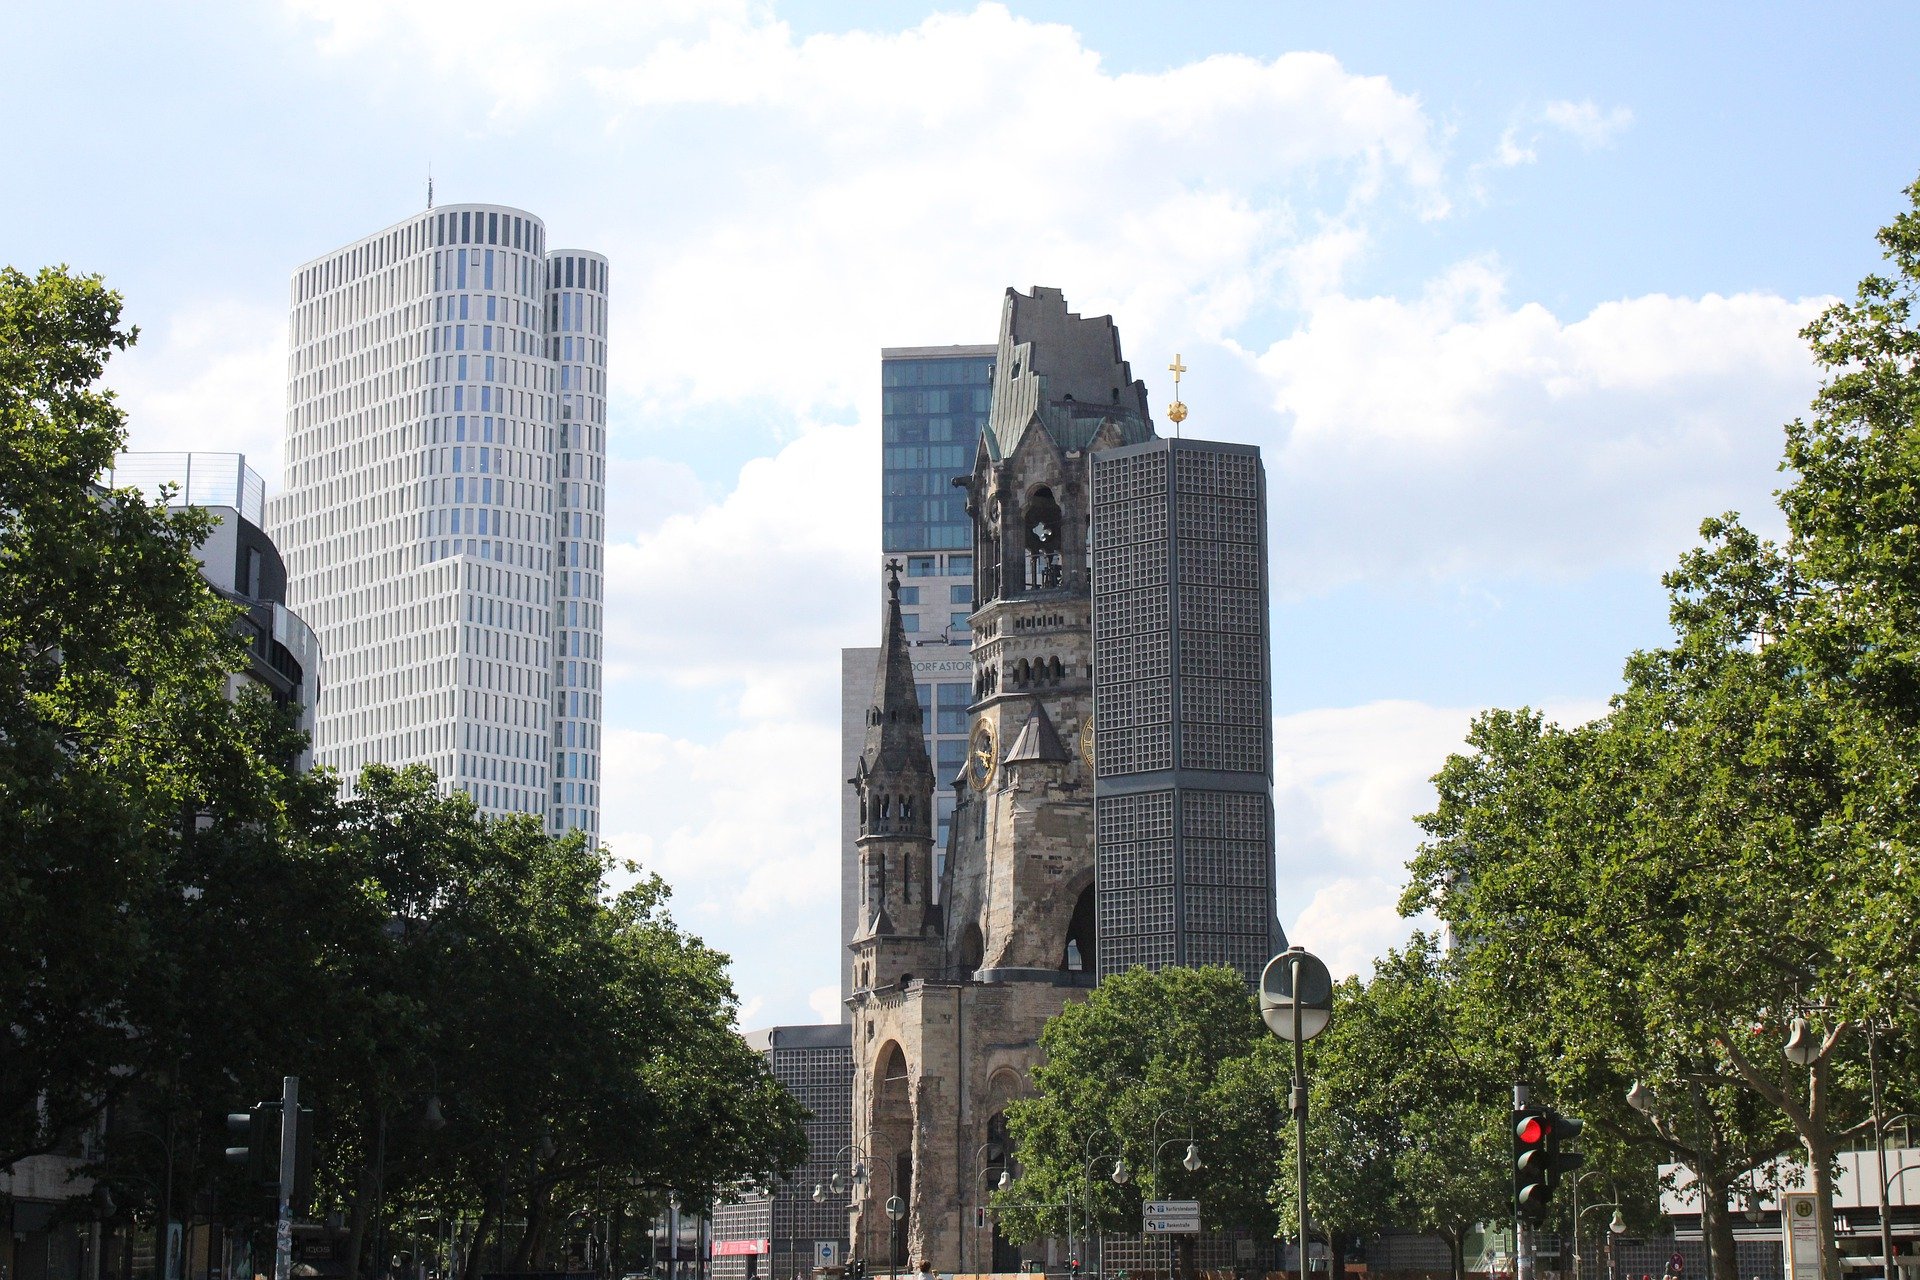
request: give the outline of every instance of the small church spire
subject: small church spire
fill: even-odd
[[[862,757],[863,771],[868,774],[883,770],[893,774],[920,772],[931,778],[931,768],[922,734],[921,717],[911,653],[901,610],[900,562],[892,559],[886,564],[888,596],[884,634]]]

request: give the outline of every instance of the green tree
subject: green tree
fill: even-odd
[[[488,1240],[507,1217],[524,1221],[511,1266],[536,1269],[569,1219],[607,1193],[704,1205],[724,1187],[784,1174],[805,1158],[803,1112],[732,1030],[736,1006],[724,958],[681,932],[666,911],[667,888],[653,876],[611,895],[612,860],[580,835],[551,836],[529,817],[483,817],[464,794],[442,795],[429,771],[370,766],[313,841],[362,874],[371,910],[339,960],[347,999],[324,1057],[336,1192],[349,1211],[354,1259],[380,1243],[395,1206],[461,1207],[477,1212],[480,1223],[468,1270],[478,1269]]]
[[[1507,1197],[1505,1121],[1509,1104],[1506,1076],[1464,1025],[1457,992],[1431,936],[1416,934],[1405,949],[1384,956],[1370,979],[1339,983],[1329,1028],[1308,1045],[1309,1109],[1309,1215],[1341,1263],[1345,1238],[1396,1226],[1430,1232],[1447,1241],[1456,1280],[1465,1277],[1465,1240],[1477,1224],[1502,1218]],[[1284,1131],[1287,1154],[1272,1190],[1284,1230],[1296,1231],[1291,1126]],[[1274,1086],[1282,1087],[1292,1068],[1286,1054],[1273,1054]]]
[[[51,267],[33,276],[0,268],[0,560],[7,589],[0,593],[0,846],[7,850],[0,902],[8,927],[0,941],[0,1001],[9,1011],[0,1043],[0,1167],[53,1145],[140,1081],[173,1069],[183,1048],[175,1034],[193,992],[186,930],[200,913],[207,862],[233,832],[278,824],[286,727],[263,697],[227,697],[229,675],[244,663],[227,607],[205,586],[192,553],[210,525],[204,511],[164,509],[130,492],[105,493],[95,483],[124,441],[123,414],[98,383],[110,354],[131,344],[136,332],[121,322],[121,299],[95,278]]]
[[[1858,1020],[1911,1025],[1920,939],[1913,802],[1920,797],[1920,649],[1912,624],[1920,572],[1920,342],[1911,308],[1920,279],[1920,183],[1907,210],[1879,235],[1893,273],[1863,280],[1854,301],[1833,306],[1804,331],[1826,376],[1809,417],[1786,428],[1785,544],[1763,541],[1730,515],[1705,522],[1702,542],[1668,577],[1675,642],[1634,655],[1608,716],[1564,731],[1522,714],[1483,717],[1464,756],[1448,762],[1406,906],[1434,906],[1470,942],[1467,965],[1476,994],[1538,1047],[1537,1061],[1518,1065],[1603,1099],[1623,1135],[1634,1127],[1613,1101],[1626,1083],[1641,1082],[1641,1127],[1694,1172],[1719,1280],[1734,1275],[1725,1195],[1758,1162],[1796,1144],[1814,1185],[1830,1278],[1839,1275],[1832,1230],[1832,1169],[1846,1131],[1861,1119]],[[1778,1051],[1796,1012],[1814,1017],[1807,1067],[1788,1064]]]
[[[1280,1120],[1272,1093],[1246,1064],[1266,1034],[1243,980],[1229,968],[1133,969],[1103,982],[1084,1002],[1069,1005],[1041,1034],[1046,1061],[1033,1072],[1036,1096],[1014,1103],[1006,1113],[1020,1178],[993,1198],[1001,1229],[1015,1241],[1077,1232],[1083,1219],[1100,1231],[1138,1231],[1143,1198],[1197,1198],[1208,1228],[1244,1228],[1270,1238],[1274,1222],[1266,1196],[1275,1157],[1273,1137]],[[1182,1269],[1193,1271],[1192,1237],[1183,1237]],[[1127,1181],[1118,1184],[1111,1176],[1116,1158],[1126,1163]],[[1190,1141],[1201,1167],[1190,1171],[1183,1165]]]
[[[1393,1160],[1402,1130],[1374,1088],[1387,1057],[1370,1041],[1366,1019],[1360,1015],[1366,987],[1358,978],[1349,978],[1335,984],[1333,1016],[1326,1029],[1307,1046],[1309,1201],[1309,1223],[1328,1244],[1335,1280],[1344,1275],[1347,1242],[1392,1225],[1388,1216],[1395,1191]],[[1295,1169],[1295,1126],[1289,1110],[1292,1067],[1291,1043],[1263,1036],[1248,1060],[1228,1064],[1224,1070],[1250,1072],[1249,1088],[1262,1089],[1279,1118],[1277,1176],[1270,1191],[1280,1235],[1294,1238],[1298,1233]]]

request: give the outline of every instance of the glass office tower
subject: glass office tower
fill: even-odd
[[[288,565],[288,603],[312,622],[325,653],[325,691],[316,729],[316,758],[351,778],[366,762],[425,763],[489,812],[538,814],[554,829],[598,830],[599,659],[604,468],[605,258],[549,251],[540,219],[503,205],[461,205],[427,211],[303,265],[292,276],[285,490],[271,503],[270,522]]]
[[[965,758],[966,710],[971,697],[972,526],[953,478],[970,471],[988,415],[995,344],[886,348],[881,351],[882,415],[882,519],[880,568],[893,559],[902,563],[901,615],[913,646],[915,674],[927,745],[936,779],[935,869],[943,862],[954,797],[948,783],[959,774]],[[859,753],[879,649],[843,649],[842,745],[849,769]],[[857,856],[853,843],[857,828],[857,804],[849,788],[843,798],[842,941],[852,939],[858,898]],[[843,995],[851,993],[851,956],[842,955]],[[885,583],[884,571],[875,577],[876,588]]]

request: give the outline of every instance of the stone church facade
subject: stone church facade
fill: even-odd
[[[940,1272],[1012,1271],[1014,1259],[979,1213],[1007,1160],[1004,1108],[1029,1090],[1044,1023],[1094,985],[1096,972],[1092,640],[1088,536],[1093,455],[1155,438],[1143,383],[1133,380],[1111,318],[1073,315],[1058,290],[1036,288],[1030,295],[1008,290],[1003,307],[989,421],[965,487],[975,546],[974,687],[967,766],[959,779],[936,778],[927,756],[895,575],[891,583],[884,641],[854,786],[859,802],[860,922],[852,942],[853,1154],[861,1169],[851,1227],[854,1254],[876,1265],[929,1266]],[[946,859],[936,881],[932,817],[937,784],[958,789]],[[893,1222],[885,1208],[897,1196],[904,1212]]]

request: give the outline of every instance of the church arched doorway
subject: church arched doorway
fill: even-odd
[[[905,1053],[896,1041],[888,1041],[878,1054],[873,1085],[873,1119],[870,1150],[871,1180],[862,1217],[863,1244],[871,1246],[870,1258],[877,1263],[905,1264],[909,1222],[907,1214],[895,1223],[886,1216],[885,1204],[894,1195],[911,1206],[913,1169],[912,1152],[914,1125],[911,1086]]]

